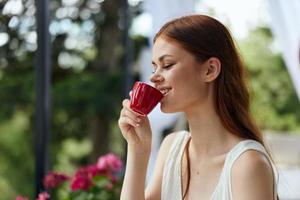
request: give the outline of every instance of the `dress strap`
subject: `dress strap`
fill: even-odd
[[[275,197],[277,196],[277,186],[278,174],[275,166],[271,158],[263,145],[258,142],[254,140],[244,140],[239,143],[229,152],[225,162],[224,167],[226,169],[225,172],[227,172],[227,179],[229,187],[230,198],[232,199],[231,180],[231,169],[235,161],[245,152],[249,150],[254,150],[259,152],[266,157],[270,164],[273,170],[274,184],[274,189],[273,189]]]
[[[177,133],[176,134],[176,135],[171,146],[164,165],[164,169],[162,183],[162,188],[161,199],[164,200],[181,200],[181,177],[180,173],[181,169],[181,160],[183,152],[185,145],[188,140],[190,134],[186,131],[181,131]]]

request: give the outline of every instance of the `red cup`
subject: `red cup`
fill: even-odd
[[[136,82],[133,87],[132,90],[130,104],[130,108],[136,112],[140,114],[145,115],[149,114],[154,108],[161,100],[163,98],[163,94],[157,89],[145,83],[141,82]]]

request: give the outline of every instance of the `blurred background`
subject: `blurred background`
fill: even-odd
[[[164,22],[175,16],[196,13],[206,14],[215,17],[227,25],[235,39],[249,73],[249,85],[252,97],[251,107],[253,115],[262,130],[271,149],[279,171],[279,194],[282,199],[300,199],[300,87],[299,83],[300,77],[300,17],[295,17],[300,10],[300,4],[298,0],[286,2],[278,0],[263,0],[241,1],[235,0],[188,0],[183,3],[177,0],[173,2],[153,0],[51,0],[49,4],[50,18],[49,30],[51,38],[51,61],[50,112],[49,169],[71,173],[79,166],[93,162],[101,155],[112,151],[125,159],[126,145],[117,126],[117,122],[122,100],[127,97],[128,91],[134,81],[139,80],[146,81],[151,69],[150,52],[153,35]],[[35,126],[36,120],[36,80],[37,22],[36,18],[37,8],[34,0],[0,0],[0,189],[1,193],[0,200],[14,199],[19,193],[33,198],[35,191],[35,139],[37,132]],[[155,136],[152,157],[149,165],[148,180],[151,175],[152,166],[161,140],[165,134],[185,127],[185,122],[180,114],[166,116],[156,108],[150,116]],[[157,125],[164,118],[165,125]]]

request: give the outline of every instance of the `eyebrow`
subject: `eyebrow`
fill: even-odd
[[[172,55],[167,54],[160,56],[158,59],[161,63],[162,61],[165,57],[174,57]],[[152,60],[152,64],[155,65],[155,62],[153,61]]]

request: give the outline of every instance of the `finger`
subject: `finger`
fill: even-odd
[[[126,108],[130,107],[130,100],[126,99],[124,99],[122,103],[123,107],[128,107]]]
[[[134,121],[136,122],[134,123],[138,123],[141,122],[141,117],[139,116],[135,113],[134,113],[131,111],[125,108],[123,110],[123,115],[124,117],[128,117]]]
[[[123,117],[119,119],[119,126],[121,127],[125,126],[130,125],[134,127],[138,127],[140,125],[133,120],[128,117]]]
[[[132,91],[129,92],[130,100],[132,97]]]
[[[120,113],[120,118],[124,117],[128,117],[134,121],[136,122],[134,123],[140,123],[142,119],[140,119],[142,118],[129,110],[125,108],[123,108]]]

